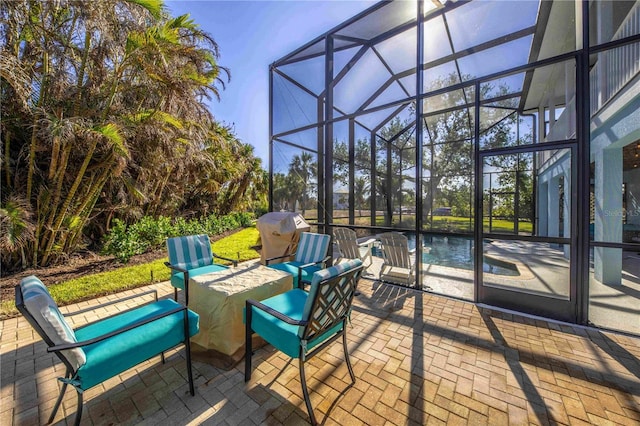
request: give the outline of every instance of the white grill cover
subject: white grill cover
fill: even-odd
[[[259,231],[262,245],[261,256],[261,263],[265,265],[265,259],[291,254],[295,253],[299,239],[300,233],[310,231],[310,226],[299,213],[287,212],[270,212],[260,217],[257,222],[257,227]],[[272,263],[279,263],[279,261],[275,261]]]

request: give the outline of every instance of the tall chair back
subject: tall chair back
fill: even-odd
[[[356,232],[348,228],[338,227],[333,230],[334,236],[334,240],[338,246],[340,253],[338,260],[345,259],[361,259],[364,263],[368,258],[370,267],[373,261],[372,256],[372,249],[376,239],[372,238],[360,243],[358,241]]]
[[[383,261],[383,265],[380,272],[380,280],[387,281],[393,282],[400,281],[407,284],[412,283],[415,279],[415,250],[409,250],[407,237],[397,232],[386,232],[378,236],[381,246],[381,250]]]
[[[169,260],[165,265],[171,269],[171,275],[170,282],[174,289],[174,298],[177,302],[177,289],[185,289],[185,304],[188,304],[189,299],[188,288],[189,277],[201,275],[226,269],[227,266],[215,263],[215,258],[227,260],[237,267],[237,261],[219,256],[212,252],[209,236],[205,234],[198,235],[184,236],[168,238],[166,242]]]
[[[213,264],[213,258],[210,240],[208,235],[196,235],[168,238],[166,243],[168,252],[169,262],[173,265],[187,270],[209,265]],[[171,275],[181,274],[177,270],[172,270]]]
[[[302,232],[295,256],[295,261],[303,263],[314,263],[322,261],[327,255],[330,239],[330,235],[306,232]]]
[[[343,263],[314,273],[308,297],[303,310],[302,318],[307,324],[299,328],[299,336],[303,341],[310,342],[330,331],[337,325],[341,325],[348,317],[355,292],[357,281],[361,271],[362,262],[357,259],[348,263]]]
[[[287,261],[280,263],[272,263],[275,261],[280,261],[286,258],[290,259],[291,255],[280,256],[272,258],[266,259],[266,266],[286,272],[292,275],[294,287],[298,287],[310,284],[314,273],[324,268],[329,258],[327,254],[330,242],[330,235],[306,232],[302,232],[300,238],[295,255],[293,260]]]

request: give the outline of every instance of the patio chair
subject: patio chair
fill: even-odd
[[[251,379],[252,335],[254,331],[270,344],[290,357],[299,359],[299,370],[304,400],[312,425],[317,424],[309,397],[304,368],[305,363],[338,338],[342,337],[344,354],[353,385],[356,379],[349,358],[346,336],[346,322],[349,317],[356,285],[362,270],[362,260],[355,259],[314,273],[309,293],[297,287],[285,293],[261,301],[246,300],[245,317],[246,328],[245,383]]]
[[[336,260],[336,264],[340,262],[344,259],[361,259],[364,265],[367,259],[369,260],[369,264],[364,267],[364,271],[373,263],[372,254],[372,249],[375,242],[375,237],[362,242],[358,242],[356,232],[348,228],[344,228],[338,227],[333,230],[334,239],[338,246],[340,255]]]
[[[181,344],[185,344],[188,381],[191,395],[195,395],[192,373],[189,338],[199,332],[199,316],[173,300],[157,300],[157,293],[154,301],[97,321],[75,330],[71,328],[59,310],[48,290],[36,276],[30,276],[23,279],[15,291],[15,305],[47,345],[47,352],[54,352],[66,367],[65,376],[59,378],[63,385],[48,422],[52,423],[69,384],[77,391],[77,406],[75,425],[80,425],[83,405],[83,392],[159,354],[164,362],[164,352]],[[100,306],[110,305],[141,296],[137,295],[108,302]],[[96,308],[90,308],[66,315],[80,314]]]
[[[303,288],[304,284],[310,284],[314,273],[324,268],[329,258],[327,255],[330,241],[330,235],[305,232],[302,231],[295,255],[290,254],[266,259],[265,264],[269,267],[290,273],[293,277],[293,287]],[[289,258],[293,255],[295,260],[272,264],[273,261],[281,259]]]
[[[212,252],[210,240],[208,235],[202,235],[197,235],[167,238],[167,244],[169,261],[164,264],[171,269],[171,275],[170,282],[174,289],[174,300],[177,300],[177,290],[182,288],[185,292],[185,305],[188,305],[189,300],[188,287],[189,277],[191,277],[229,268],[224,265],[215,263],[216,258],[229,261],[236,267],[238,261],[217,255]]]
[[[394,283],[400,283],[409,285],[415,281],[415,249],[409,249],[407,237],[397,232],[387,232],[378,235],[383,262],[380,272],[379,280]]]

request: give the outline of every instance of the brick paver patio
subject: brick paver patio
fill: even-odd
[[[481,424],[499,425],[550,424],[640,424],[640,341],[634,338],[582,327],[544,321],[482,308],[472,304],[362,279],[359,286],[362,294],[356,298],[348,340],[358,382],[349,388],[349,374],[343,361],[341,344],[335,344],[307,364],[308,384],[318,420],[328,425]],[[229,372],[195,361],[196,397],[189,396],[183,349],[171,351],[164,366],[158,356],[85,393],[83,424],[175,424],[284,425],[306,424],[308,420],[300,389],[297,363],[266,346],[255,353],[253,380],[245,385],[242,362]],[[1,322],[0,360],[1,364],[0,424],[45,424],[60,388],[57,379],[65,370],[22,317]],[[72,424],[76,409],[75,390],[69,389],[55,422]],[[172,288],[165,282],[128,293],[158,288],[162,295],[168,295]],[[104,298],[69,307],[74,310],[102,303]]]

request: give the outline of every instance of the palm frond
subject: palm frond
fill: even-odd
[[[142,202],[146,201],[148,197],[142,192],[134,180],[129,177],[123,177],[122,182],[127,189],[127,193],[134,198]]]
[[[0,236],[0,252],[13,253],[25,247],[33,238],[34,225],[31,220],[32,216],[31,210],[26,200],[16,197],[10,197],[0,209]]]
[[[157,110],[147,110],[126,116],[127,119],[133,123],[141,123],[151,118],[159,121],[165,124],[168,124],[177,129],[183,129],[184,127],[181,119],[169,113],[163,111]]]
[[[168,21],[167,26],[171,27],[169,28],[180,29],[196,30],[200,27],[194,21],[194,20],[190,18],[190,14],[184,14]]]
[[[164,0],[127,0],[128,2],[136,4],[142,7],[148,11],[155,19],[159,19],[162,17],[162,13],[165,9]]]
[[[108,140],[114,147],[116,151],[125,156],[129,157],[129,152],[124,143],[124,140],[120,132],[119,126],[113,123],[109,123],[101,126],[94,127],[94,131],[102,136]]]

